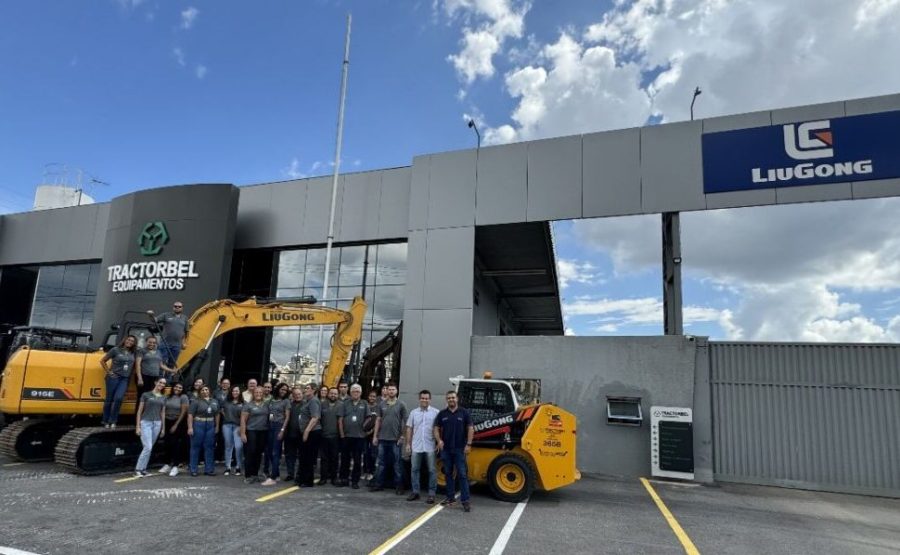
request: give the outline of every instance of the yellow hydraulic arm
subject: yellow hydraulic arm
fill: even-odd
[[[336,326],[332,341],[331,352],[322,385],[336,386],[353,347],[361,339],[362,325],[367,307],[366,301],[360,297],[354,298],[348,311],[301,302],[274,299],[264,300],[252,297],[243,301],[226,299],[213,301],[196,310],[191,316],[189,322],[189,331],[185,339],[185,347],[178,356],[177,366],[181,370],[197,355],[207,350],[214,339],[222,334],[238,329],[257,327],[274,327],[332,325]]]

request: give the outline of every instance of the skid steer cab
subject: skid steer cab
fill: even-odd
[[[528,498],[534,490],[548,491],[569,485],[581,478],[576,466],[576,419],[573,414],[552,404],[540,402],[540,380],[518,378],[493,379],[489,373],[482,379],[457,377],[450,380],[455,387],[460,405],[469,411],[474,425],[473,447],[468,457],[468,477],[472,483],[487,483],[495,497],[504,501],[519,502]],[[439,481],[443,484],[443,474],[439,472]]]

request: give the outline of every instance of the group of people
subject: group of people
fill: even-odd
[[[316,486],[315,471],[318,462],[319,484],[360,489],[360,479],[367,478],[370,491],[383,491],[388,484],[388,469],[392,469],[390,484],[399,496],[404,494],[404,459],[411,459],[411,490],[408,501],[421,500],[422,469],[428,473],[427,504],[435,503],[437,481],[436,456],[441,456],[448,493],[442,504],[455,504],[456,481],[460,488],[460,500],[465,511],[470,511],[466,456],[470,451],[474,432],[470,414],[459,405],[454,391],[447,392],[447,408],[441,411],[431,406],[431,393],[425,389],[419,393],[419,405],[410,412],[398,398],[396,384],[384,385],[380,399],[375,390],[363,401],[361,385],[316,388],[316,384],[296,385],[249,382],[245,391],[223,378],[214,392],[199,378],[187,395],[180,383],[173,385],[169,395],[163,394],[168,380],[163,375],[154,381],[153,388],[141,395],[136,416],[136,432],[141,438],[143,448],[136,466],[136,476],[147,476],[150,458],[158,438],[164,438],[167,462],[159,471],[176,477],[183,459],[185,441],[189,444],[188,468],[192,476],[198,476],[202,452],[204,475],[215,476],[214,451],[217,435],[224,445],[224,475],[242,476],[247,484],[260,481],[263,486],[275,485],[280,478],[282,454],[287,472],[283,480],[304,488]]]
[[[372,492],[393,487],[398,495],[404,494],[404,458],[411,461],[411,490],[408,501],[421,500],[422,469],[428,473],[427,504],[436,502],[436,456],[441,456],[448,494],[442,504],[454,504],[457,481],[464,511],[470,511],[466,456],[471,448],[474,430],[469,412],[459,406],[455,391],[446,393],[447,408],[441,411],[431,406],[431,393],[425,389],[419,393],[419,405],[410,412],[399,398],[396,384],[388,384],[363,399],[361,385],[342,383],[337,387],[264,382],[261,386],[252,378],[243,390],[223,377],[215,391],[198,378],[188,393],[176,379],[177,360],[190,327],[181,302],[175,301],[172,311],[156,316],[148,310],[160,326],[161,347],[156,337],[148,337],[144,349],[137,349],[137,339],[129,334],[100,360],[106,375],[106,399],[103,412],[103,426],[115,428],[127,386],[133,372],[140,394],[137,411],[135,433],[141,437],[142,449],[135,470],[137,476],[146,476],[152,452],[159,438],[164,442],[166,463],[159,471],[176,477],[186,458],[191,476],[199,476],[202,452],[204,475],[215,475],[214,453],[218,441],[224,450],[225,475],[244,476],[244,482],[273,486],[281,477],[281,458],[285,458],[285,482],[294,482],[301,488],[314,487],[317,461],[319,468],[319,483],[358,489],[363,478]]]

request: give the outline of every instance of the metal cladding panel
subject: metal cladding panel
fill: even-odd
[[[727,131],[750,128],[768,126],[772,124],[770,111],[761,111],[710,118],[701,120],[703,133],[707,133]]]
[[[475,221],[475,196],[476,150],[466,150],[432,155],[430,165],[429,193],[427,229],[439,228],[473,226]]]
[[[769,205],[776,204],[776,189],[758,189],[760,190],[740,191],[734,191],[711,194],[706,195],[707,209],[711,210],[715,209]]]
[[[305,209],[303,213],[302,229],[299,244],[324,244],[327,240],[331,205],[332,187],[332,177],[323,177],[308,180]],[[334,230],[340,229],[342,219],[341,214],[342,186],[339,178],[335,207]]]
[[[889,111],[893,111],[900,110],[900,95],[890,95],[850,100],[845,102],[845,110],[847,116],[868,114]]]
[[[853,493],[900,496],[900,411],[900,345],[735,343],[710,342],[710,359],[716,479],[720,480]]]
[[[785,187],[777,189],[776,194],[777,204],[784,204],[825,201],[848,200],[853,199],[851,183],[847,182],[832,184],[801,186]]]
[[[427,231],[409,231],[407,250],[407,270],[405,296],[405,309],[420,309],[424,307],[424,296],[426,277],[426,247]]]
[[[833,102],[827,103],[772,110],[772,125],[809,121],[822,118],[828,118],[841,117],[846,115],[844,102]]]
[[[272,211],[272,186],[239,187],[240,192],[235,241],[235,248],[250,248],[262,245],[274,244],[271,225]]]
[[[297,217],[305,213],[307,198],[307,183],[304,179],[276,184],[272,187],[271,198],[271,210],[264,215],[265,227],[268,228],[269,244],[280,245],[290,245],[300,242],[301,227]]]
[[[853,199],[861,199],[896,196],[900,196],[900,178],[894,179],[877,180],[862,182],[854,182],[852,186]]]
[[[453,310],[423,310],[418,389],[429,389],[434,392],[446,391],[449,387],[448,378],[467,374],[470,362],[472,323],[472,309],[455,309]]]
[[[583,136],[583,218],[635,214],[641,213],[640,135],[640,129],[628,129],[626,130],[592,134]]]
[[[702,124],[698,121],[693,121],[641,128],[641,147],[642,211],[648,213],[699,210],[706,209],[706,200],[703,190],[701,143]]]
[[[382,172],[375,171],[345,175],[341,178],[342,185],[341,224],[336,233],[337,242],[357,242],[374,240],[378,238],[379,219],[382,191]]]
[[[0,232],[0,265],[63,263],[63,262],[99,259],[103,256],[103,249],[109,215],[109,204],[93,204],[75,207],[36,211],[18,214],[6,215],[2,217],[2,232]]]
[[[378,239],[407,237],[409,228],[410,194],[412,168],[406,167],[382,171],[382,180],[378,222]]]
[[[474,227],[427,230],[426,242],[424,295],[423,308],[430,309],[471,309],[473,304],[473,285],[474,275],[473,271],[474,249]],[[408,257],[408,267],[413,264]]]
[[[484,225],[521,222],[526,221],[527,203],[527,143],[517,143],[509,145],[483,148],[478,152],[477,168],[476,225]]]
[[[527,143],[527,221],[546,221],[578,218],[582,218],[582,136],[572,136],[555,139],[540,140]]]
[[[401,373],[399,381],[402,393],[414,395],[423,388],[418,387],[420,380],[420,358],[422,335],[422,325],[425,311],[416,309],[406,309],[403,313],[403,332],[401,356]],[[364,394],[369,393],[364,390]]]
[[[409,196],[409,213],[408,220],[409,230],[416,230],[425,229],[428,217],[428,213],[429,201],[428,202],[431,156],[416,156],[413,161],[411,181]]]

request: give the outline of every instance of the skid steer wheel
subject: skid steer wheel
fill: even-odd
[[[535,484],[535,477],[533,469],[525,458],[515,454],[506,454],[498,457],[489,465],[488,479],[492,493],[497,499],[508,502],[520,502],[528,498],[534,490]]]

